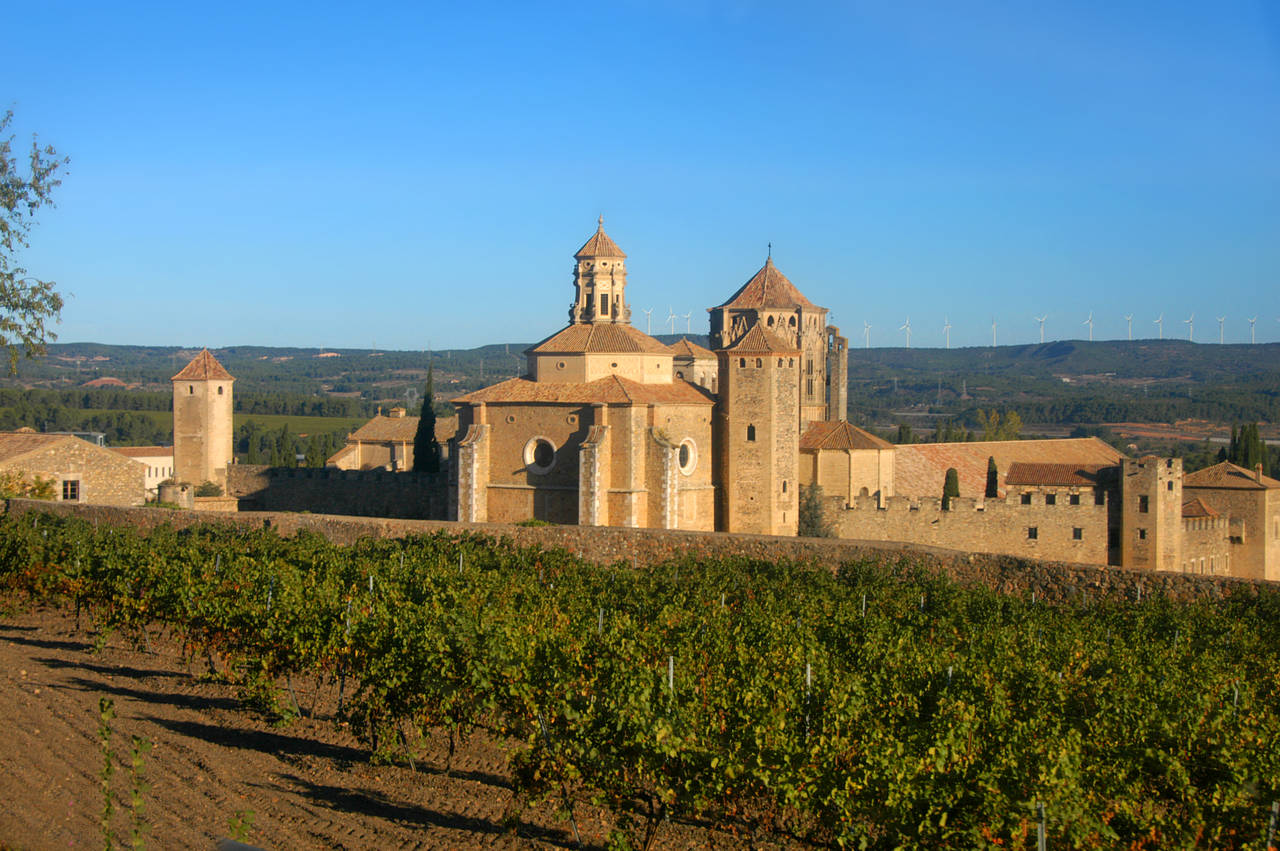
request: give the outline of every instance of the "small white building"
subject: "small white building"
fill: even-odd
[[[157,498],[159,484],[174,475],[174,455],[172,446],[142,446],[140,447],[111,447],[112,451],[141,463],[146,466],[145,487],[148,500]]]

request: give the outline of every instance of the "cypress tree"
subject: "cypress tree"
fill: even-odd
[[[946,470],[942,499],[942,504],[943,510],[950,510],[951,502],[952,499],[960,496],[960,489],[957,469],[953,467]]]
[[[993,456],[989,456],[987,468],[987,473],[985,490],[984,495],[987,498],[994,498],[998,497],[998,485],[999,479],[997,466]]]
[[[434,410],[434,392],[433,365],[429,365],[423,404],[414,442],[414,472],[438,473],[440,469],[441,447],[435,434],[436,418]]]

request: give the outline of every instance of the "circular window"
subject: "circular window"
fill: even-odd
[[[569,414],[566,418],[568,424],[572,425],[576,425],[578,422],[578,416],[575,414]]]
[[[692,474],[696,468],[698,458],[696,445],[691,438],[687,438],[680,445],[677,451],[677,455],[679,466],[681,473],[687,476]]]
[[[538,474],[544,474],[548,472],[554,467],[556,447],[548,438],[538,436],[530,439],[525,446],[523,456],[524,462],[529,471]]]
[[[508,424],[512,424],[516,422],[516,418],[514,414],[508,414],[505,419]]]
[[[562,370],[566,368],[566,362],[560,360],[557,364],[557,369],[558,369]]]
[[[613,362],[612,364],[611,362],[611,368],[615,369],[619,366],[617,362]]]

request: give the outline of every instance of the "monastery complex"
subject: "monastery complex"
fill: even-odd
[[[801,488],[821,485],[826,519],[839,538],[924,545],[1073,563],[1280,580],[1280,481],[1226,462],[1185,475],[1179,458],[1128,457],[1096,438],[894,445],[847,422],[848,344],[824,308],[810,301],[770,260],[709,314],[711,350],[688,341],[668,345],[632,327],[625,254],[607,233],[600,227],[576,253],[567,325],[527,350],[527,374],[455,398],[459,425],[448,442],[447,513],[457,521],[510,523],[535,519],[555,523],[795,536],[799,526]],[[206,351],[174,377],[175,464],[180,480],[226,482],[231,458],[231,375]],[[386,471],[409,469],[417,419],[396,411],[358,432],[330,465],[344,468],[383,458]],[[943,483],[952,468],[958,474],[960,497],[942,501]]]

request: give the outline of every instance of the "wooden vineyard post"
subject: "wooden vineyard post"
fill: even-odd
[[[1047,836],[1045,816],[1045,810],[1043,802],[1037,802],[1037,851],[1047,851]]]
[[[1276,847],[1275,842],[1275,837],[1277,822],[1280,817],[1280,801],[1273,801],[1271,808],[1266,838],[1265,851],[1275,851]]]

